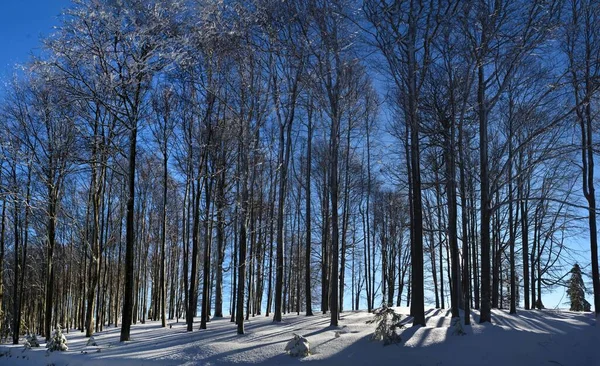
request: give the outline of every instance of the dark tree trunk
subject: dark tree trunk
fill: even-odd
[[[507,168],[508,172],[508,185],[509,215],[508,219],[509,223],[509,235],[510,257],[510,314],[516,314],[516,286],[515,241],[515,224],[513,221],[513,182],[512,169],[513,149],[512,145],[513,133],[513,129],[512,118],[509,118],[509,127],[508,150],[509,155],[508,158],[508,164]],[[512,114],[513,104],[511,99],[509,107],[511,115]]]
[[[521,149],[519,152],[519,169],[520,173],[518,183],[518,196],[520,203],[519,205],[521,213],[521,231],[522,253],[523,273],[524,291],[523,289],[524,297],[524,306],[525,310],[530,310],[530,301],[529,296],[530,288],[529,263],[529,236],[528,213],[528,202],[527,198],[529,193],[527,188],[529,185],[529,177],[528,173],[525,173],[521,170],[524,169],[524,163],[523,158],[524,154]]]
[[[448,236],[451,254],[451,272],[452,286],[451,309],[453,318],[459,318],[459,310],[458,310],[460,294],[460,287],[459,278],[460,280],[459,255],[457,233],[457,210],[456,189],[455,176],[456,178],[455,165],[455,141],[454,137],[455,133],[455,124],[452,120],[446,128],[446,134],[445,149],[446,155],[445,159],[446,163],[446,190],[448,210]]]
[[[462,270],[463,282],[464,310],[464,325],[470,325],[471,281],[469,267],[470,258],[469,251],[468,207],[467,199],[465,169],[466,162],[465,155],[466,142],[464,136],[464,132],[463,127],[464,119],[461,118],[461,123],[459,126],[459,138],[458,142],[460,161],[460,185],[461,207],[462,240],[463,256],[463,272]]]
[[[225,203],[226,205],[225,189],[226,184],[225,153],[223,150],[221,158],[221,171],[217,187],[217,199],[216,203],[217,215],[217,255],[215,297],[215,317],[223,317],[223,267],[225,252]]]
[[[48,233],[47,263],[46,274],[47,275],[46,282],[45,313],[44,319],[45,321],[45,332],[46,340],[49,340],[51,335],[53,302],[54,288],[54,266],[53,259],[55,243],[56,215],[57,204],[54,197],[53,192],[50,192],[51,196],[48,211],[47,233]],[[53,190],[51,187],[49,191]]]
[[[209,295],[210,281],[210,269],[211,247],[210,217],[209,219],[213,179],[212,177],[207,177],[205,183],[205,211],[206,219],[204,237],[204,257],[203,280],[202,298],[201,321],[200,329],[206,329],[209,318],[210,299]]]
[[[2,201],[2,210],[0,228],[0,309],[4,309],[4,288],[3,284],[4,278],[4,271],[5,249],[6,220],[6,201],[4,198]],[[3,315],[0,319],[0,334],[4,334],[5,319]],[[2,164],[0,164],[0,170],[2,170]],[[1,180],[1,174],[0,177]]]
[[[137,126],[132,126],[130,131],[129,152],[128,185],[128,192],[126,222],[126,242],[125,265],[125,285],[122,318],[122,324],[120,336],[120,342],[130,341],[130,329],[133,318],[134,288],[134,257],[135,235],[134,231],[135,189],[135,172],[137,140]]]
[[[161,318],[161,326],[166,328],[166,280],[165,276],[166,268],[166,252],[167,218],[167,204],[168,182],[168,168],[167,139],[165,135],[163,150],[163,196],[162,219],[161,242],[160,265],[160,296]]]
[[[326,174],[324,174],[323,194],[321,202],[322,210],[322,224],[321,247],[322,247],[321,254],[321,310],[325,315],[329,308],[329,272],[330,264],[329,241],[330,231],[329,224],[330,226],[329,201],[329,191],[327,181],[327,169],[323,169]]]
[[[409,35],[408,66],[410,71],[408,79],[408,119],[410,126],[411,177],[412,183],[413,234],[412,241],[412,268],[411,272],[412,280],[412,284],[411,288],[412,292],[411,313],[413,317],[413,326],[418,325],[425,326],[426,324],[424,305],[424,280],[423,257],[423,229],[422,206],[420,156],[419,137],[419,123],[417,107],[417,88],[416,71],[417,65],[415,48],[417,33],[416,15],[411,12],[409,19]]]
[[[248,163],[247,148],[244,144],[245,128],[242,126],[241,133],[242,135],[240,145],[241,155],[240,159],[241,167],[241,198],[239,238],[239,254],[238,261],[239,265],[237,286],[236,313],[237,334],[244,334],[244,311],[246,267],[247,229],[248,194]]]
[[[351,127],[349,124],[346,137],[345,163],[344,176],[344,190],[343,197],[344,201],[342,221],[341,251],[341,260],[339,272],[339,312],[343,312],[343,307],[345,284],[346,255],[347,247],[346,240],[347,242],[347,232],[349,217],[349,194],[350,188],[349,171]]]
[[[14,198],[14,218],[13,222],[14,226],[14,273],[13,296],[13,315],[12,336],[13,344],[15,345],[19,343],[20,329],[20,324],[19,317],[20,319],[19,288],[19,262],[20,264],[19,255],[19,241],[20,237],[19,230],[19,200]],[[17,189],[16,169],[13,167],[14,188]]]
[[[312,108],[309,107],[308,116],[307,148],[306,171],[306,208],[305,206],[306,214],[306,237],[305,260],[305,289],[306,311],[306,316],[312,316],[313,314],[312,308],[311,283],[311,254],[312,238],[311,205],[311,184],[312,156]]]
[[[491,322],[491,310],[490,301],[491,297],[490,276],[490,231],[489,188],[488,159],[488,121],[487,116],[488,112],[485,97],[485,82],[484,65],[478,66],[478,91],[477,96],[479,124],[480,150],[480,171],[481,193],[480,197],[481,217],[481,302],[480,323]],[[483,31],[481,44],[485,45],[485,33]]]
[[[200,207],[201,186],[200,171],[199,171],[196,182],[194,197],[194,207],[192,241],[192,251],[190,259],[191,263],[191,270],[189,284],[187,310],[186,315],[187,331],[193,331],[193,319],[196,312],[197,304],[197,272],[199,231]]]
[[[280,142],[279,151],[280,171],[277,224],[277,239],[276,254],[277,258],[276,265],[275,298],[275,308],[273,321],[281,322],[282,318],[282,304],[284,273],[284,217],[285,201],[287,189],[288,166],[290,158],[292,141],[291,140],[293,114],[292,110],[292,118],[284,124],[280,125]]]
[[[330,326],[337,326],[339,314],[339,300],[338,296],[339,286],[339,229],[338,206],[339,187],[338,184],[338,164],[339,142],[339,126],[340,122],[336,112],[334,114],[331,129],[330,163],[329,186],[331,205],[331,256],[330,301]]]

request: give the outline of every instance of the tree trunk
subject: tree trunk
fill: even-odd
[[[13,296],[13,319],[12,332],[13,344],[16,345],[19,343],[20,329],[20,324],[19,317],[20,319],[19,288],[19,262],[20,264],[19,255],[19,241],[20,237],[19,230],[19,201],[15,196],[14,203],[14,223],[14,273]],[[16,169],[14,165],[12,170],[14,182],[14,189],[17,189],[18,185],[17,184]]]
[[[525,310],[530,310],[529,287],[530,287],[529,268],[529,243],[528,206],[527,198],[529,194],[529,189],[524,188],[529,186],[529,177],[528,173],[523,173],[524,165],[523,159],[524,155],[521,149],[519,152],[519,168],[520,174],[518,182],[518,196],[520,203],[519,205],[521,213],[521,231],[522,253],[523,273],[524,291],[523,289],[524,297],[524,306]]]
[[[187,311],[186,315],[187,331],[193,331],[193,320],[197,306],[197,271],[198,253],[200,206],[201,189],[200,176],[201,171],[199,170],[195,186],[194,201],[193,229],[192,236],[192,251],[190,260],[191,262],[191,270],[189,283]]]
[[[226,199],[225,195],[226,177],[226,171],[225,167],[226,161],[225,151],[223,151],[220,162],[221,162],[220,167],[221,171],[217,187],[217,199],[216,203],[217,215],[217,253],[215,297],[215,317],[219,318],[223,317],[223,267],[225,252],[225,207]]]
[[[512,118],[509,116],[508,152],[509,153],[508,160],[508,164],[507,168],[508,174],[508,185],[509,215],[508,219],[509,223],[509,235],[510,257],[510,314],[516,314],[516,296],[517,292],[516,291],[515,246],[515,229],[514,231],[515,224],[513,221],[513,182],[512,169],[513,149],[512,145],[513,133],[513,127]],[[509,112],[512,116],[513,103],[511,98],[509,106],[510,112]]]
[[[412,268],[411,272],[412,280],[412,284],[411,288],[412,292],[411,313],[413,317],[413,326],[417,325],[426,326],[424,303],[424,280],[423,257],[423,229],[420,158],[419,135],[419,126],[417,92],[417,82],[416,77],[417,69],[416,52],[415,48],[417,33],[417,26],[415,16],[412,11],[409,17],[408,32],[410,40],[408,42],[408,67],[410,71],[408,78],[408,111],[407,120],[410,124],[410,141],[411,163],[413,224],[412,251]]]
[[[166,328],[166,278],[165,274],[166,270],[166,243],[167,221],[167,204],[168,182],[168,167],[167,140],[165,136],[163,148],[163,196],[162,219],[161,244],[160,263],[160,277],[159,281],[160,287],[160,296],[161,318],[161,326]]]
[[[210,217],[211,203],[212,187],[214,178],[207,170],[207,177],[205,181],[205,211],[206,219],[204,237],[204,257],[203,280],[202,298],[201,321],[200,329],[206,329],[209,318],[210,299],[209,295],[210,281],[210,270],[211,248],[211,242]]]
[[[4,331],[5,318],[4,309],[4,270],[5,248],[6,219],[6,201],[4,198],[2,201],[2,210],[0,226],[0,338]],[[0,163],[0,171],[3,167]],[[1,174],[0,179],[1,181]]]
[[[479,124],[480,150],[480,171],[481,193],[480,198],[481,218],[481,302],[480,323],[491,322],[491,312],[490,299],[491,295],[490,278],[490,231],[489,188],[488,159],[488,129],[487,109],[485,97],[485,82],[484,65],[478,66],[478,91],[477,96]],[[481,44],[485,46],[485,33],[483,31]]]
[[[338,288],[339,286],[339,237],[338,200],[339,191],[338,180],[338,164],[339,142],[339,126],[340,122],[337,113],[333,113],[331,129],[330,163],[329,187],[331,203],[331,253],[330,302],[330,326],[338,326],[339,308]]]
[[[446,190],[448,210],[448,235],[451,254],[451,271],[452,287],[451,308],[452,318],[459,318],[459,310],[458,310],[460,294],[460,280],[459,255],[457,233],[457,211],[456,188],[455,177],[456,179],[455,164],[455,141],[454,137],[455,133],[455,121],[449,121],[446,130],[445,138],[446,136],[445,147],[446,155],[445,159],[446,163]],[[452,102],[453,104],[453,97],[451,97]]]
[[[466,162],[465,155],[466,142],[464,136],[463,124],[465,119],[461,118],[461,123],[459,126],[459,134],[458,141],[460,162],[460,185],[461,207],[462,240],[463,256],[463,284],[464,306],[464,325],[470,325],[471,284],[471,280],[469,268],[470,257],[469,252],[469,246],[468,211],[468,205],[467,201],[465,169]]]
[[[45,310],[45,334],[47,342],[50,338],[51,334],[52,318],[54,287],[54,269],[53,260],[55,241],[56,215],[57,204],[54,197],[54,192],[50,192],[51,196],[48,208],[48,220],[47,224],[48,246],[47,250],[46,287]],[[51,187],[49,191],[53,190]]]
[[[248,191],[248,160],[247,151],[248,147],[245,146],[245,129],[242,125],[241,132],[240,148],[241,178],[241,196],[239,246],[239,255],[238,259],[239,267],[237,289],[236,314],[237,334],[244,334],[244,311],[245,289],[246,263],[247,229]]]
[[[134,288],[134,257],[135,235],[134,231],[135,189],[135,172],[137,140],[137,126],[132,126],[130,131],[129,152],[128,185],[128,192],[126,222],[126,242],[125,265],[125,285],[122,318],[122,324],[120,336],[120,342],[130,341],[130,329],[133,316]]]
[[[306,231],[305,266],[305,289],[306,311],[306,316],[312,316],[313,314],[312,308],[311,283],[311,252],[312,238],[311,205],[311,189],[312,151],[312,113],[313,109],[309,106],[308,111],[308,121],[307,144],[306,175],[306,179],[305,183],[306,187],[306,205],[305,209]]]
[[[346,255],[347,247],[346,240],[347,242],[347,231],[349,219],[349,195],[350,187],[349,171],[351,132],[351,127],[349,122],[346,138],[345,162],[344,175],[344,191],[343,196],[344,201],[342,221],[341,252],[341,260],[339,274],[339,312],[343,312],[343,307],[345,284]]]

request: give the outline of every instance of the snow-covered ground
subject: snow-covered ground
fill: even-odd
[[[237,336],[234,324],[227,319],[217,319],[210,322],[207,330],[200,331],[196,323],[194,333],[186,332],[185,324],[181,323],[162,329],[159,322],[149,322],[132,326],[131,342],[119,343],[119,329],[111,328],[96,335],[95,339],[101,351],[86,345],[87,341],[79,331],[71,331],[67,334],[69,351],[47,353],[43,343],[40,349],[24,350],[23,346],[0,345],[0,365],[112,365],[219,365],[242,364],[293,365],[304,363],[319,365],[518,365],[583,365],[600,366],[600,330],[591,314],[574,313],[566,311],[520,311],[516,317],[504,311],[493,311],[494,324],[479,325],[474,322],[472,327],[465,327],[467,336],[452,335],[453,329],[449,328],[450,315],[448,310],[428,309],[427,314],[427,327],[408,327],[401,330],[402,344],[386,346],[370,340],[375,325],[365,323],[373,316],[365,312],[344,312],[338,328],[329,327],[328,315],[305,316],[285,315],[283,323],[276,324],[264,316],[252,318],[246,324],[246,335]],[[295,333],[305,336],[310,341],[311,355],[304,358],[293,358],[283,352],[287,343]],[[401,313],[408,314],[408,308],[398,308]],[[473,313],[473,320],[477,321],[477,313]]]

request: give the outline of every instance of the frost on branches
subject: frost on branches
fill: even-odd
[[[567,295],[569,296],[571,304],[570,309],[572,311],[584,311],[588,312],[591,310],[591,306],[589,302],[585,299],[585,286],[582,277],[582,273],[580,267],[576,263],[571,271],[571,277],[568,282]]]
[[[67,351],[68,349],[67,342],[66,338],[62,332],[60,325],[59,327],[53,331],[51,337],[46,346],[50,352],[57,351]]]
[[[294,334],[294,338],[288,342],[284,350],[289,354],[294,357],[304,357],[310,355],[310,344],[307,338],[296,334]]]
[[[391,308],[386,305],[384,305],[380,308],[373,310],[374,318],[368,321],[368,324],[377,323],[377,326],[371,340],[382,341],[385,346],[392,344],[396,344],[401,342],[401,337],[396,331],[404,326],[400,323],[401,319],[401,315],[397,313]]]

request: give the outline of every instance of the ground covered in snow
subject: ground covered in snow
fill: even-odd
[[[373,316],[364,311],[343,313],[339,327],[330,328],[328,315],[305,316],[285,315],[283,323],[276,324],[264,316],[252,318],[246,323],[246,335],[237,336],[234,324],[227,319],[214,319],[208,325],[208,330],[199,331],[196,323],[194,332],[188,333],[184,323],[173,323],[172,328],[161,328],[159,322],[149,322],[132,326],[131,342],[119,343],[119,328],[111,328],[94,336],[99,348],[86,346],[87,340],[80,331],[70,331],[67,335],[69,351],[47,353],[43,343],[39,349],[24,350],[23,346],[0,345],[0,365],[113,365],[220,365],[243,364],[292,365],[308,364],[313,365],[500,365],[581,365],[600,366],[600,330],[591,313],[582,314],[563,311],[520,311],[516,317],[504,311],[493,311],[493,324],[477,325],[477,313],[473,313],[475,323],[470,327],[465,327],[466,336],[455,336],[451,327],[449,310],[429,309],[427,313],[427,327],[407,327],[401,330],[402,343],[386,346],[370,340],[375,325],[366,323]],[[305,336],[310,342],[311,354],[303,358],[293,358],[284,352],[285,346],[293,337],[294,333]],[[398,308],[401,313],[408,314],[408,308]]]

